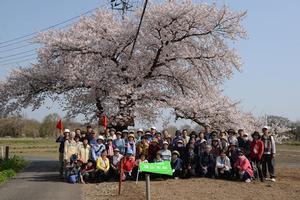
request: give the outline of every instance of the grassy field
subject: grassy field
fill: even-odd
[[[45,138],[0,138],[0,147],[3,146],[3,147],[8,146],[10,147],[10,155],[15,155],[24,156],[25,158],[29,156],[37,157],[50,158],[57,158],[58,156],[58,148],[59,144],[55,142],[55,139]]]

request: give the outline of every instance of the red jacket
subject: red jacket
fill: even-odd
[[[250,158],[252,159],[256,159],[261,160],[264,150],[264,146],[263,142],[259,139],[260,140],[253,140],[250,147]]]
[[[127,173],[128,172],[132,171],[135,166],[136,166],[135,159],[133,156],[127,157],[126,155],[125,158],[123,160],[123,171],[124,169]]]

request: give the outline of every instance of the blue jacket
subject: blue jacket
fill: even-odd
[[[101,156],[101,152],[106,149],[105,145],[103,144],[97,144],[99,143],[96,144],[92,146],[91,157],[93,161],[95,161]]]

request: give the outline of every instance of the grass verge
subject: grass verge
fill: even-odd
[[[7,160],[0,160],[0,183],[6,181],[6,180],[15,176],[17,172],[18,172],[25,167],[26,163],[26,162],[22,157],[18,156],[13,156],[13,157]]]

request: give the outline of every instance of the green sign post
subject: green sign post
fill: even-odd
[[[163,161],[165,162],[151,163],[140,163],[140,164],[139,168],[141,172],[145,172],[161,174],[172,175],[173,173],[170,163],[170,161]]]

